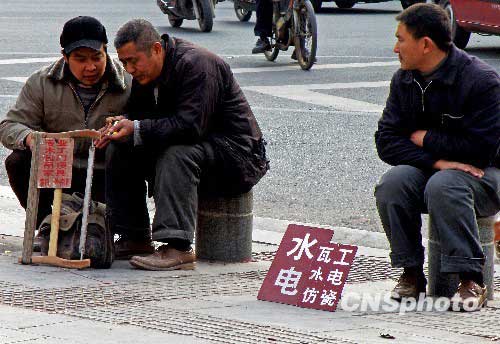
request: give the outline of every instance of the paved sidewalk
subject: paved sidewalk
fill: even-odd
[[[0,186],[0,344],[23,343],[90,343],[94,344],[105,343],[299,343],[489,343],[500,340],[500,301],[495,301],[478,313],[457,313],[446,311],[413,311],[400,314],[399,309],[382,311],[341,309],[331,312],[304,309],[276,303],[258,301],[256,297],[288,222],[256,218],[254,224],[254,262],[242,264],[222,264],[199,262],[195,271],[152,272],[135,270],[125,261],[116,261],[110,270],[85,270],[79,271],[43,266],[24,266],[16,263],[21,250],[24,215],[9,190]],[[383,297],[393,286],[401,271],[390,268],[385,240],[381,234],[343,228],[334,228],[339,242],[361,245],[344,291],[344,296],[364,293],[375,299]],[[496,286],[500,292],[500,266],[496,265]],[[389,335],[395,339],[386,339],[381,335]],[[495,299],[500,300],[498,291]]]

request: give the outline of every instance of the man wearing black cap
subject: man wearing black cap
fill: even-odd
[[[52,64],[41,69],[31,75],[22,89],[15,104],[8,112],[5,119],[0,123],[0,141],[5,147],[13,150],[5,162],[10,184],[21,205],[26,209],[30,170],[32,133],[36,131],[51,132],[59,132],[83,129],[99,129],[105,124],[105,118],[113,114],[122,113],[130,92],[131,80],[119,63],[110,59],[106,52],[107,37],[105,28],[97,19],[85,16],[79,16],[65,23],[60,39],[63,56]],[[88,143],[75,142],[72,189],[68,191],[84,191],[88,149]],[[104,189],[103,152],[97,152],[92,197],[96,200],[104,202]],[[42,189],[38,214],[38,223],[51,212],[51,193]]]

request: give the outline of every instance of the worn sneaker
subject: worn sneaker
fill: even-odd
[[[487,299],[488,292],[486,286],[481,286],[477,283],[471,280],[460,281],[457,292],[454,295],[451,300],[451,310],[456,311],[468,311],[468,312],[480,310],[485,304]]]
[[[155,251],[154,245],[150,239],[138,240],[134,240],[123,237],[121,237],[114,243],[115,251],[115,260],[124,260],[129,259],[133,256],[148,255],[154,253]]]
[[[130,263],[134,267],[145,270],[161,271],[170,270],[193,270],[195,267],[195,255],[193,250],[185,251],[180,251],[166,245],[162,245],[151,255],[143,257],[135,256],[131,258]]]
[[[401,301],[406,298],[413,298],[418,299],[422,294],[425,296],[427,282],[425,278],[426,277],[422,277],[406,273],[403,273],[400,277],[395,287],[391,292],[391,298],[397,301]]]
[[[252,54],[256,54],[263,53],[266,51],[271,51],[271,45],[269,39],[266,37],[262,37],[258,39],[255,46],[252,50]]]

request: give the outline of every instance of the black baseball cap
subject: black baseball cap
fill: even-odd
[[[87,47],[95,50],[99,50],[103,44],[107,44],[108,42],[105,27],[95,18],[88,16],[79,16],[69,20],[65,23],[60,38],[60,44],[66,54],[70,53],[74,50],[81,47]]]

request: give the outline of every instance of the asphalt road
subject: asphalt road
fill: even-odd
[[[98,1],[54,0],[39,2],[23,0],[1,0],[0,6],[0,120],[14,102],[22,86],[22,79],[48,62],[33,62],[32,58],[56,58],[59,53],[59,33],[65,21],[76,15],[93,15],[105,23],[111,43],[118,27],[129,19],[140,17],[148,19],[161,31],[196,42],[223,56],[233,69],[253,108],[267,140],[272,169],[255,189],[255,212],[257,216],[377,231],[381,230],[374,203],[373,187],[379,177],[388,167],[377,158],[373,140],[374,131],[388,92],[387,83],[398,67],[397,58],[392,52],[396,23],[394,18],[402,8],[398,1],[378,4],[359,4],[349,10],[339,10],[331,3],[317,16],[319,35],[318,64],[309,72],[303,71],[289,58],[291,51],[281,53],[275,63],[267,62],[262,55],[252,56],[250,52],[255,40],[253,34],[254,16],[247,24],[237,21],[231,1],[217,4],[214,30],[210,33],[200,33],[196,21],[185,21],[182,27],[177,29],[170,28],[167,19],[156,6],[156,1],[110,0]],[[500,37],[473,36],[467,50],[500,70]],[[0,185],[8,185],[3,164],[0,168]],[[4,160],[9,151],[0,148],[0,161]]]

